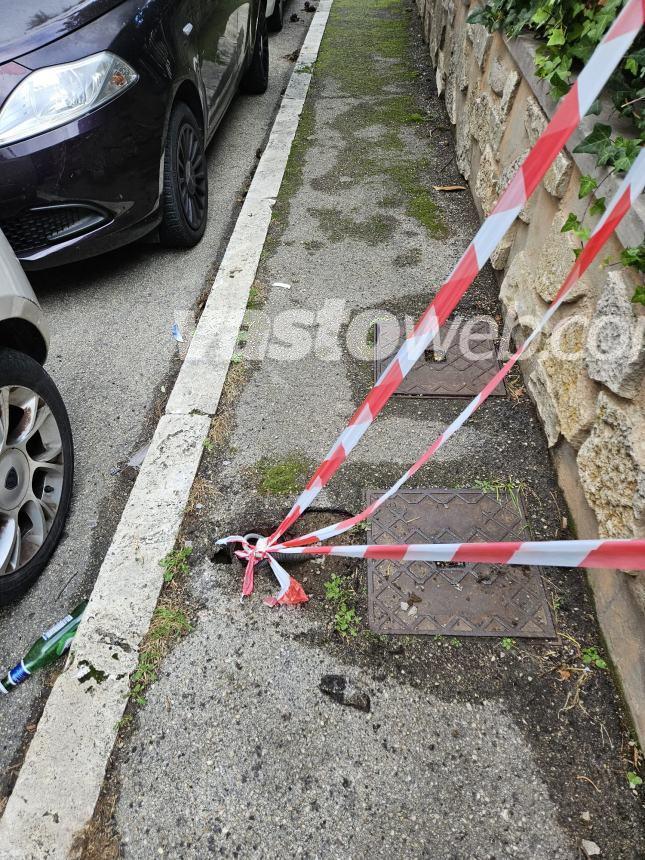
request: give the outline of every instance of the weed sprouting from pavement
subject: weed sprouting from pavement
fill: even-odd
[[[388,317],[383,316],[377,317],[372,320],[368,328],[366,335],[366,346],[374,346],[376,342],[377,334],[377,328],[378,324],[382,322],[385,323],[389,322]]]
[[[261,459],[256,467],[258,478],[258,490],[265,495],[279,495],[297,493],[304,485],[309,466],[304,459],[298,456],[293,456],[282,461],[272,461],[268,459]]]
[[[337,602],[342,600],[345,593],[345,589],[343,581],[339,576],[335,575],[329,580],[324,583],[325,594],[325,598],[333,602]]]
[[[521,494],[527,490],[527,486],[523,481],[519,481],[509,477],[506,481],[499,479],[488,479],[478,480],[474,482],[475,486],[483,493],[494,493],[498,502],[501,500],[502,495],[508,495],[514,505],[520,513],[522,513],[521,502],[520,500]]]
[[[336,607],[334,618],[336,632],[343,637],[348,636],[354,637],[358,635],[361,620],[354,607],[349,604],[355,596],[353,590],[348,588],[344,580],[339,575],[333,575],[324,585],[326,599]]]
[[[163,575],[164,583],[171,583],[178,574],[184,575],[188,574],[189,570],[188,560],[192,552],[192,547],[188,546],[184,546],[169,553],[159,562],[164,571]]]
[[[156,610],[149,633],[149,637],[150,641],[157,641],[161,639],[176,638],[190,632],[191,626],[186,615],[183,611],[164,606],[160,606]]]
[[[503,637],[501,641],[501,645],[504,650],[509,651],[513,649],[516,643],[514,639],[510,637]]]
[[[360,619],[354,608],[348,607],[345,603],[341,603],[335,615],[335,624],[336,630],[339,634],[353,636],[358,636]]]
[[[251,310],[258,309],[262,307],[265,301],[265,291],[261,284],[256,280],[250,288],[247,304],[247,308]]]
[[[596,646],[589,646],[582,649],[581,656],[582,661],[585,666],[589,666],[592,665],[600,669],[606,669],[608,666],[605,660],[601,658]]]
[[[191,624],[183,610],[177,609],[170,605],[160,605],[155,609],[150,628],[146,637],[137,668],[131,677],[131,698],[137,705],[146,705],[146,700],[143,694],[146,688],[157,679],[157,670],[162,660],[173,644],[192,630]]]

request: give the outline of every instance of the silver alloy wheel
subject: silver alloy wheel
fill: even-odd
[[[64,477],[63,445],[60,431],[53,413],[42,397],[28,388],[20,386],[5,386],[0,388],[0,576],[12,573],[22,567],[34,557],[44,542],[56,516],[62,496]]]

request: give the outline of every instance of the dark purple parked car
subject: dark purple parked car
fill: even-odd
[[[264,0],[70,0],[0,0],[0,225],[25,269],[37,269],[81,259],[127,244],[157,227],[163,245],[182,248],[196,244],[204,233],[207,215],[207,177],[204,150],[238,87],[249,93],[265,92],[268,80],[268,43]]]

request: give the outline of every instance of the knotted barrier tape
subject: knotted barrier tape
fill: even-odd
[[[598,95],[637,35],[645,19],[645,0],[629,0],[556,110],[552,118],[456,266],[342,432],[280,525],[269,538],[258,538],[255,546],[239,534],[218,540],[218,544],[240,543],[236,555],[247,562],[242,596],[252,593],[254,568],[259,561],[267,560],[280,584],[280,591],[268,601],[272,605],[306,602],[307,597],[300,585],[279,565],[273,553],[327,555],[367,558],[392,558],[405,561],[414,558],[437,561],[460,560],[463,552],[472,563],[503,559],[502,563],[573,567],[616,567],[633,570],[645,567],[645,541],[566,541],[483,544],[314,547],[308,545],[339,535],[370,516],[432,457],[488,397],[543,329],[642,191],[645,184],[645,152],[641,152],[626,176],[540,323],[504,366],[404,475],[385,493],[358,515],[301,537],[279,543],[280,537],[300,518],[343,463],[429,345],[478,274]],[[518,560],[529,556],[540,561]]]

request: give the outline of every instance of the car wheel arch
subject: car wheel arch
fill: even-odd
[[[0,350],[9,348],[29,356],[42,365],[45,361],[47,354],[47,345],[37,327],[24,319],[16,318],[0,320]]]
[[[164,164],[164,152],[170,119],[174,106],[180,102],[185,103],[191,110],[201,129],[205,140],[207,140],[205,97],[193,80],[188,77],[178,81],[168,102],[164,123],[163,134],[161,141],[159,184],[159,194],[160,198],[163,184]]]
[[[186,78],[179,82],[169,103],[167,113],[165,127],[165,132],[167,135],[168,124],[173,107],[179,102],[183,102],[190,108],[202,131],[206,137],[206,113],[204,105],[204,97],[195,82],[189,78]]]

